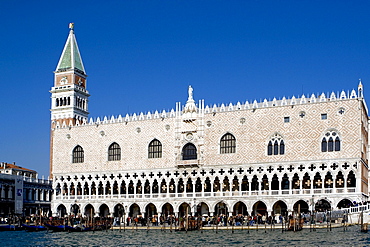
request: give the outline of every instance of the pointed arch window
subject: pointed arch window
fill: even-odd
[[[121,160],[121,149],[119,145],[120,144],[118,144],[114,142],[114,143],[111,144],[108,149],[108,161],[116,161]]]
[[[182,156],[183,160],[193,160],[197,159],[197,150],[194,144],[190,143],[189,143],[185,145],[182,150]]]
[[[331,136],[328,141],[328,152],[332,152],[334,150],[334,146],[333,139]]]
[[[337,136],[335,140],[334,147],[334,151],[340,151],[340,140],[338,136]]]
[[[162,145],[160,141],[156,139],[154,139],[149,143],[148,150],[148,158],[161,158],[162,156]]]
[[[275,140],[274,143],[274,155],[278,155],[279,153],[279,145],[277,140]]]
[[[82,147],[78,145],[79,146],[77,146],[73,149],[72,156],[72,163],[83,163],[84,161],[84,151]]]
[[[273,150],[272,147],[272,143],[273,142],[269,141],[268,146],[268,153],[267,151],[268,155],[272,155],[273,152],[271,151]]]
[[[327,132],[326,133],[322,139],[321,146],[321,151],[323,152],[327,152],[340,151],[341,147],[341,141],[339,136],[336,131],[332,130]]]
[[[221,154],[230,153],[235,153],[236,149],[236,140],[234,136],[232,134],[228,133],[224,135],[223,135],[220,141],[220,152]]]
[[[280,147],[279,154],[282,155],[285,153],[285,145],[283,140],[281,140],[280,145]]]
[[[284,155],[285,153],[285,145],[283,139],[280,135],[276,133],[270,140],[268,143],[267,150],[267,155]]]

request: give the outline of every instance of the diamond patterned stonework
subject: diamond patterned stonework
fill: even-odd
[[[177,215],[184,215],[182,204],[196,203],[201,205],[202,214],[215,214],[215,208],[221,201],[231,215],[235,213],[241,204],[249,215],[257,208],[261,213],[274,214],[278,208],[285,207],[288,211],[297,208],[297,203],[327,200],[324,204],[336,208],[347,201],[367,200],[368,190],[368,117],[367,108],[361,94],[353,90],[349,93],[310,95],[296,98],[257,102],[239,102],[235,104],[205,105],[205,100],[194,101],[192,86],[188,90],[188,99],[184,105],[178,102],[171,111],[159,111],[121,116],[121,115],[88,120],[86,84],[72,84],[67,94],[60,86],[60,78],[67,76],[66,83],[71,82],[75,76],[87,76],[80,70],[73,69],[69,71],[60,70],[55,73],[56,82],[52,90],[51,171],[54,181],[54,197],[52,203],[52,211],[57,213],[62,204],[68,212],[73,204],[79,204],[83,212],[86,207],[92,207],[97,215],[101,206],[105,204],[110,215],[114,214],[118,204],[126,206],[130,212],[148,213],[155,207],[157,212],[171,211]],[[79,103],[70,101],[68,107],[63,104],[61,112],[60,98],[80,99]],[[302,213],[307,211],[310,205],[301,204]],[[76,147],[81,147],[79,154],[74,151]],[[229,138],[222,140],[226,133]],[[261,208],[261,200],[266,208]],[[190,207],[193,212],[198,207]]]

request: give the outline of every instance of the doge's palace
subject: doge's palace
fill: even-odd
[[[182,217],[189,208],[192,215],[277,215],[298,209],[302,212],[331,210],[350,206],[354,201],[363,201],[368,199],[368,132],[369,122],[367,108],[363,96],[363,87],[361,81],[356,90],[278,99],[248,102],[239,102],[235,104],[206,105],[205,100],[195,100],[196,90],[190,86],[171,111],[159,111],[128,115],[120,115],[95,119],[89,118],[88,104],[87,78],[72,24],[69,35],[56,69],[54,85],[51,89],[51,131],[50,172],[53,178],[53,190],[52,210],[55,215],[75,214],[79,212],[86,215],[116,216],[120,210],[131,217],[174,214]]]

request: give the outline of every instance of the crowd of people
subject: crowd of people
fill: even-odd
[[[188,216],[188,220],[200,222],[202,226],[249,226],[253,226],[257,224],[278,224],[284,223],[287,219],[281,215],[267,216],[263,215],[247,216],[240,215],[234,216],[228,216],[223,215],[215,216],[202,215],[204,216]],[[126,227],[133,226],[169,226],[171,225],[176,226],[187,220],[185,216],[176,217],[172,215],[165,216],[167,217],[155,215],[146,218],[141,215],[137,215],[139,216],[133,217],[128,216],[125,220],[119,217],[113,217],[113,226],[117,226],[125,224]]]

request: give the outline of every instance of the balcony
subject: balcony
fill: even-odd
[[[133,199],[142,199],[146,200],[160,198],[206,198],[213,197],[220,198],[235,197],[258,196],[271,196],[304,195],[306,196],[316,194],[332,194],[336,193],[340,194],[347,193],[356,193],[356,188],[323,188],[321,189],[303,189],[281,190],[268,190],[246,191],[228,191],[206,192],[193,192],[171,193],[138,194],[120,194],[98,195],[56,195],[55,198],[57,200],[70,200],[99,199],[120,199],[124,198]]]

